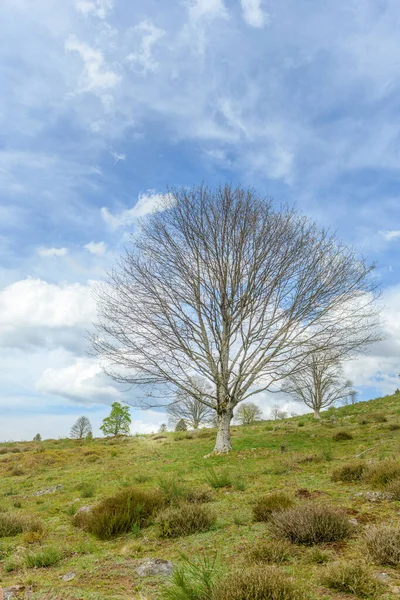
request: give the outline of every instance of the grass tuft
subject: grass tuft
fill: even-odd
[[[383,590],[383,585],[373,575],[369,566],[359,561],[343,561],[338,561],[327,567],[321,579],[321,583],[327,587],[338,592],[355,595],[359,597],[372,599],[378,597]]]
[[[273,493],[260,497],[253,506],[253,520],[259,522],[265,522],[270,520],[272,513],[282,511],[292,507],[294,505],[294,501],[286,492],[273,492]]]
[[[332,436],[332,439],[337,442],[342,441],[352,440],[353,438],[352,434],[349,433],[345,431],[340,431],[338,432]]]
[[[348,463],[344,465],[333,470],[331,476],[331,480],[335,482],[351,482],[360,481],[365,473],[367,466],[365,462],[360,461]]]
[[[310,596],[290,577],[280,571],[277,567],[271,566],[254,566],[254,567],[231,573],[217,583],[214,591],[213,600],[304,600]]]
[[[215,488],[213,489],[218,489],[226,487],[231,487],[233,484],[232,478],[227,470],[220,471],[216,471],[213,469],[209,469],[206,477],[206,481],[210,487]]]
[[[0,537],[8,537],[15,536],[21,533],[31,531],[42,532],[42,525],[39,520],[28,516],[10,513],[0,513]]]
[[[374,487],[382,488],[385,487],[393,481],[400,478],[400,461],[393,459],[386,459],[370,467],[365,474],[365,480]]]
[[[163,600],[212,600],[213,596],[213,590],[218,571],[216,568],[216,555],[212,558],[205,556],[199,558],[194,562],[187,557],[182,555],[183,563],[175,568],[169,585],[165,587],[162,593]]]
[[[48,567],[57,564],[62,558],[62,554],[60,550],[54,547],[49,546],[41,549],[36,552],[30,552],[26,554],[24,562],[27,568],[39,568]]]
[[[207,507],[197,504],[185,503],[175,507],[169,507],[158,514],[157,521],[160,531],[160,536],[165,538],[172,537],[176,537],[193,534],[199,532],[208,531],[215,523],[215,516]]]
[[[258,563],[282,563],[289,562],[293,554],[292,546],[287,542],[283,540],[263,540],[257,544],[251,551],[249,556],[252,561]]]
[[[373,560],[379,564],[397,567],[400,563],[400,528],[396,528],[389,526],[382,526],[380,527],[374,527],[368,530],[366,534],[366,542],[369,553]]]

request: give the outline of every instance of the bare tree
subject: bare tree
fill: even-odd
[[[136,404],[146,407],[167,405],[169,396],[180,390],[196,399],[199,393],[193,383],[193,375],[203,376],[213,387],[202,398],[202,403],[218,412],[218,429],[214,452],[227,452],[231,449],[230,426],[234,408],[241,402],[262,391],[274,388],[288,373],[300,369],[311,348],[338,347],[342,355],[349,356],[378,338],[373,300],[376,294],[375,284],[370,277],[371,267],[333,236],[288,207],[276,207],[270,199],[260,198],[253,190],[225,185],[213,190],[204,186],[171,191],[158,211],[143,219],[138,232],[106,282],[97,288],[98,317],[97,332],[92,338],[93,349],[100,359],[105,372],[116,381],[141,387],[143,391]]]
[[[352,381],[344,379],[339,359],[334,350],[316,351],[309,354],[304,363],[302,369],[289,375],[282,388],[283,391],[291,395],[293,399],[306,405],[314,411],[314,417],[319,419],[321,410],[336,403],[334,402],[350,398],[356,393],[352,388]]]
[[[191,377],[192,389],[197,389],[198,393],[196,397],[189,393],[185,390],[179,389],[176,394],[175,401],[169,405],[167,411],[169,415],[169,420],[172,427],[182,418],[188,426],[194,429],[198,429],[201,424],[205,425],[210,424],[215,413],[214,409],[208,405],[207,399],[212,390],[210,383],[198,376]]]
[[[76,439],[81,439],[85,438],[88,434],[92,432],[92,427],[89,419],[85,416],[80,416],[71,428],[70,437]]]
[[[250,425],[262,419],[262,412],[258,406],[252,402],[245,402],[241,403],[235,413],[235,419],[242,425]]]
[[[279,405],[274,405],[271,409],[271,417],[275,420],[280,420],[285,419],[287,415],[286,411],[283,411],[280,407]]]

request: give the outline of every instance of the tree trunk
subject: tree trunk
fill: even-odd
[[[213,454],[217,454],[228,453],[232,448],[230,440],[230,424],[234,413],[230,410],[228,410],[223,412],[218,415],[218,428],[216,440],[213,452]]]
[[[320,410],[318,409],[314,409],[314,417],[315,419],[319,419],[321,418],[320,414]]]

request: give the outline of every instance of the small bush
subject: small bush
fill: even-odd
[[[273,566],[256,566],[251,568],[231,573],[216,584],[213,597],[214,600],[304,600],[310,596],[290,577],[283,573],[277,568]]]
[[[282,511],[292,507],[294,504],[294,500],[287,494],[283,492],[274,492],[268,495],[261,496],[257,501],[253,507],[253,518],[255,521],[262,522],[268,521],[271,517],[272,513]]]
[[[207,482],[212,488],[217,489],[225,487],[232,487],[232,479],[230,476],[228,471],[226,470],[218,472],[213,469],[210,469],[207,474],[206,479]]]
[[[212,494],[210,490],[206,488],[195,488],[188,491],[186,495],[186,501],[190,503],[198,504],[210,502],[212,499]]]
[[[327,567],[321,579],[321,583],[327,587],[338,592],[353,594],[362,598],[376,598],[381,592],[383,588],[382,583],[375,579],[369,567],[365,564],[359,561],[352,561],[338,561]]]
[[[174,569],[170,585],[164,588],[162,595],[164,600],[212,600],[213,596],[213,590],[218,571],[216,568],[216,558],[201,557],[194,562],[187,557],[183,556],[184,563]]]
[[[310,546],[317,544],[340,541],[350,536],[351,530],[351,525],[347,517],[341,512],[333,508],[328,506],[309,504],[304,505],[273,514],[271,520],[271,530],[276,537],[286,539],[291,542]]]
[[[388,426],[388,430],[391,431],[395,431],[400,430],[400,424],[398,423],[392,423]]]
[[[151,515],[163,505],[164,501],[162,494],[158,491],[150,491],[133,488],[127,488],[113,497],[107,498],[95,506],[88,512],[79,512],[74,518],[74,524],[93,534],[100,539],[110,539],[119,535],[130,532],[137,526],[141,527],[146,525]]]
[[[393,479],[386,487],[386,491],[391,495],[393,500],[395,500],[400,501],[400,479]]]
[[[374,527],[368,530],[366,536],[366,542],[369,553],[374,561],[382,565],[387,565],[397,567],[400,563],[400,528],[396,528],[388,526],[383,526],[379,527]]]
[[[346,464],[333,470],[331,476],[331,480],[335,482],[352,482],[361,480],[366,470],[366,464],[361,461]]]
[[[41,531],[26,531],[23,535],[23,539],[24,543],[29,544],[33,544],[38,542],[41,541],[41,540],[43,536],[43,532]]]
[[[392,459],[386,459],[377,464],[372,466],[367,470],[365,474],[365,478],[369,483],[375,487],[385,487],[394,480],[400,479],[400,462],[396,460]]]
[[[263,540],[251,550],[250,555],[251,560],[258,563],[284,563],[290,560],[292,553],[292,547],[288,542],[277,540]]]
[[[371,413],[368,415],[368,419],[373,422],[378,423],[386,423],[387,421],[387,417],[382,413],[376,412],[378,413]]]
[[[10,513],[0,513],[0,537],[5,537],[14,536],[29,531],[42,531],[42,526],[39,520],[27,516]]]
[[[299,421],[297,424],[298,427],[304,427],[305,425],[306,424],[302,421]]]
[[[159,527],[161,537],[178,537],[208,530],[215,524],[215,516],[203,505],[186,503],[175,507],[170,507],[164,510],[158,515],[157,520]]]
[[[345,431],[340,431],[335,434],[332,437],[333,440],[339,442],[339,441],[343,441],[352,440],[353,438],[353,436],[349,433]]]
[[[61,551],[56,548],[52,547],[43,548],[36,552],[31,552],[26,555],[24,561],[27,568],[39,568],[48,567],[57,564],[62,559],[62,555]]]

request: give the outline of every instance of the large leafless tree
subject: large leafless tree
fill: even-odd
[[[194,429],[198,429],[200,425],[210,424],[216,411],[208,405],[207,399],[212,391],[212,386],[207,381],[200,377],[196,376],[191,378],[191,383],[193,390],[198,389],[197,397],[184,390],[178,388],[175,399],[168,407],[167,411],[171,425],[176,425],[182,418],[188,426]]]
[[[332,405],[336,402],[349,398],[355,393],[352,386],[352,382],[344,377],[339,358],[335,353],[333,350],[324,350],[312,352],[308,355],[301,369],[290,374],[285,381],[282,390],[291,395],[293,399],[304,404],[313,410],[315,418],[319,419],[321,410]]]
[[[161,209],[144,219],[130,246],[110,274],[107,282],[97,289],[98,314],[97,333],[92,337],[93,348],[100,358],[105,371],[116,381],[141,387],[144,393],[138,403],[145,407],[168,403],[168,394],[179,390],[195,398],[199,396],[192,379],[196,375],[205,379],[213,386],[202,398],[202,403],[218,412],[218,429],[214,452],[227,452],[231,449],[230,425],[235,405],[260,392],[272,388],[289,373],[300,369],[311,349],[335,346],[343,356],[348,356],[377,339],[376,318],[373,302],[376,291],[369,265],[335,237],[289,207],[276,206],[272,200],[258,196],[254,190],[226,185],[211,189],[204,186],[170,191]]]

